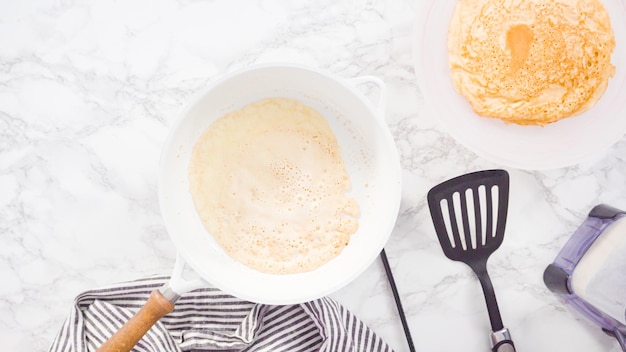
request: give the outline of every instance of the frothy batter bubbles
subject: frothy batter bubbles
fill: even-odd
[[[282,98],[269,98],[252,103],[213,122],[194,146],[189,167],[190,191],[197,210],[206,228],[230,256],[248,266],[263,272],[281,274],[297,273],[313,270],[337,256],[350,241],[350,235],[357,231],[359,210],[357,202],[346,193],[350,187],[350,181],[336,137],[324,117],[314,109],[294,99]]]

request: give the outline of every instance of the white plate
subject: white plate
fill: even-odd
[[[605,0],[604,3],[610,15],[616,43],[611,62],[616,66],[616,74],[609,82],[606,92],[593,108],[582,114],[562,120],[544,127],[507,124],[499,120],[481,117],[474,113],[467,101],[454,88],[448,65],[447,36],[450,20],[457,1],[421,0],[418,11],[414,41],[413,54],[418,83],[427,103],[442,122],[447,132],[463,145],[485,159],[514,168],[538,170],[569,166],[599,154],[621,139],[626,131],[626,0]]]

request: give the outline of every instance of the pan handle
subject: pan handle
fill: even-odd
[[[179,298],[179,294],[187,293],[200,288],[208,287],[210,284],[200,277],[193,279],[185,279],[184,276],[185,267],[187,264],[181,253],[177,252],[174,270],[169,282],[161,291],[168,299],[173,302]]]
[[[142,308],[100,347],[97,352],[126,352],[131,351],[138,342],[159,319],[174,309],[174,303],[170,302],[159,290],[154,290]]]
[[[141,339],[158,320],[167,314],[173,311],[175,302],[179,299],[181,295],[199,288],[207,287],[208,283],[204,280],[200,278],[193,280],[187,280],[183,276],[186,263],[180,252],[178,252],[173,273],[168,283],[161,288],[152,292],[143,307],[99,348],[96,352],[129,352]]]
[[[379,91],[379,95],[378,100],[375,104],[376,109],[378,117],[384,121],[385,112],[387,97],[387,89],[385,84],[380,78],[373,76],[366,75],[349,79],[355,87],[356,86],[367,84],[372,84],[376,86]]]

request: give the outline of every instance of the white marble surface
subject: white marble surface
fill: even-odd
[[[79,292],[106,284],[156,274],[170,274],[176,253],[159,216],[156,185],[159,152],[170,125],[187,99],[215,76],[228,70],[259,62],[288,61],[323,68],[346,78],[366,74],[381,77],[389,88],[387,119],[401,155],[404,185],[401,212],[387,248],[418,351],[488,351],[488,321],[479,285],[467,267],[445,259],[436,241],[425,200],[427,189],[448,178],[477,169],[500,167],[478,157],[449,138],[426,107],[413,73],[411,43],[416,2],[406,0],[302,1],[274,0],[241,1],[143,0],[119,1],[0,1],[0,338],[2,351],[46,351]],[[616,343],[559,301],[542,283],[542,272],[594,204],[603,202],[626,209],[626,137],[601,156],[584,164],[550,171],[532,172],[512,169],[509,218],[505,242],[488,263],[505,323],[511,330],[519,351],[619,351]],[[333,295],[375,330],[398,352],[408,351],[381,264],[377,261],[357,280]]]

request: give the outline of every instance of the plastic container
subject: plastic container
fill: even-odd
[[[605,204],[601,204],[593,208],[586,219],[572,235],[560,251],[552,264],[548,265],[543,276],[544,282],[549,289],[559,295],[565,302],[573,307],[611,336],[616,338],[622,350],[626,352],[626,318],[624,310],[626,303],[626,296],[623,288],[626,284],[623,268],[624,264],[626,224],[626,213]]]

